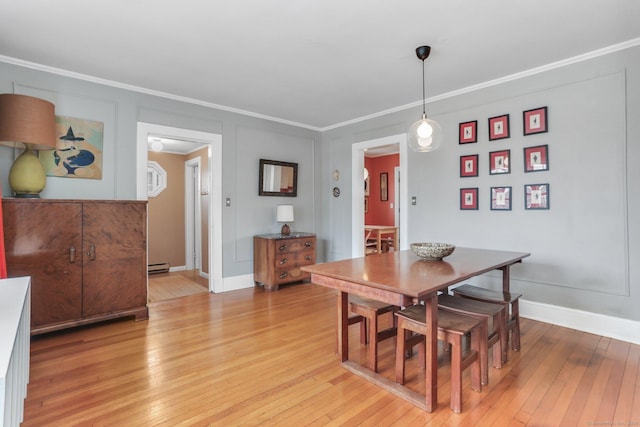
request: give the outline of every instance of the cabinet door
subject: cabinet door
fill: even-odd
[[[83,316],[109,313],[119,310],[143,306],[147,303],[146,219],[146,204],[125,202],[84,202],[83,207],[84,240],[83,263]]]
[[[12,200],[3,202],[3,214],[8,272],[10,277],[31,276],[32,280],[31,325],[33,327],[80,318],[82,305],[82,228],[81,219],[82,205],[78,203],[53,203]]]

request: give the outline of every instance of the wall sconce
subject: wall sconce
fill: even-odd
[[[424,61],[429,57],[431,46],[421,46],[416,49],[416,56],[422,61],[423,87],[423,110],[422,119],[414,123],[410,128],[408,132],[408,144],[414,151],[421,152],[426,152],[433,151],[440,147],[443,137],[440,125],[435,121],[428,119],[426,115],[425,102],[425,84]]]
[[[285,222],[294,222],[294,212],[293,205],[277,205],[276,216],[276,221],[285,223],[282,227],[281,232],[282,235],[290,235],[290,228]]]
[[[23,95],[11,94],[0,94],[0,144],[14,148],[25,148],[24,152],[14,161],[9,174],[9,184],[17,198],[39,198],[39,193],[46,187],[46,175],[43,167],[33,150],[51,150],[56,148],[56,134],[54,104],[38,98]]]

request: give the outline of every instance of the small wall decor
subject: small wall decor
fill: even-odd
[[[478,210],[478,196],[479,188],[460,188],[460,210]]]
[[[509,114],[505,114],[498,116],[492,117],[488,119],[489,131],[489,139],[490,141],[502,139],[510,137]]]
[[[491,210],[511,210],[511,187],[509,186],[507,187],[491,187]]]
[[[56,149],[52,151],[42,151],[38,154],[48,176],[93,179],[102,179],[103,140],[104,134],[104,122],[88,120],[65,116],[56,116]]]
[[[548,132],[547,106],[534,109],[523,111],[523,134],[528,135]]]
[[[369,178],[368,174],[364,180],[364,194],[365,196],[369,196],[370,194],[370,184],[369,186],[370,176]]]
[[[388,201],[388,173],[381,173],[380,176],[380,200],[383,201]]]
[[[510,173],[510,150],[502,150],[498,151],[494,151],[489,153],[490,166],[489,167],[491,175],[498,174],[506,174]]]
[[[258,194],[261,196],[297,197],[297,181],[298,165],[297,163],[260,159],[259,162],[259,190]]]
[[[365,214],[369,212],[369,197],[365,197],[364,200],[364,212]]]
[[[332,190],[332,192],[333,196],[337,198],[338,197],[340,196],[340,191],[339,187],[334,187]]]
[[[460,177],[478,177],[478,163],[479,155],[475,154],[471,155],[460,156]]]
[[[550,204],[549,195],[549,183],[543,184],[529,184],[524,186],[525,205],[525,209],[530,210],[542,209],[543,210],[549,209]]]
[[[477,121],[468,121],[470,122],[459,123],[459,144],[473,143],[477,143]]]
[[[544,171],[549,170],[548,155],[548,145],[540,145],[542,146],[526,147],[524,149],[524,160],[525,172],[529,172]]]

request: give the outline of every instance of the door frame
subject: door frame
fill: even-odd
[[[201,261],[202,251],[201,247],[202,243],[201,235],[202,229],[200,193],[201,187],[201,157],[195,157],[184,162],[185,169],[185,264],[187,270],[198,269],[201,276],[202,274],[202,265]],[[192,179],[195,178],[195,186]]]
[[[364,257],[364,185],[362,185],[364,165],[364,154],[367,149],[395,144],[398,144],[399,152],[400,184],[399,188],[400,230],[400,249],[408,249],[408,232],[407,228],[408,220],[407,149],[407,134],[403,133],[386,137],[364,141],[352,144],[352,247],[352,257]]]
[[[222,269],[222,135],[218,134],[142,122],[137,123],[137,147],[136,152],[137,160],[136,164],[137,188],[136,195],[138,200],[148,200],[147,193],[147,184],[148,138],[149,134],[168,138],[195,141],[208,145],[209,167],[209,181],[207,185],[210,190],[208,243],[209,253],[209,292],[222,292],[224,288]]]

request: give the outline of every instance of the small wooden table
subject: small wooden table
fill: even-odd
[[[392,234],[393,238],[393,245],[394,251],[399,251],[398,232],[398,227],[393,226],[373,225],[365,225],[364,229],[366,233],[375,233],[375,237],[377,240],[377,244],[376,246],[378,255],[383,252],[381,252],[382,244],[382,236],[386,234]]]
[[[510,267],[531,254],[526,253],[464,248],[455,248],[454,253],[442,261],[423,261],[409,250],[390,252],[374,257],[364,257],[302,267],[304,271],[311,273],[312,283],[338,290],[338,349],[343,367],[429,412],[435,410],[437,403],[437,292],[472,277],[497,269],[502,271],[503,291],[509,291],[510,275]],[[407,306],[424,301],[426,308],[426,393],[422,395],[396,383],[354,362],[349,361],[348,334],[348,297],[349,293],[399,306]]]

